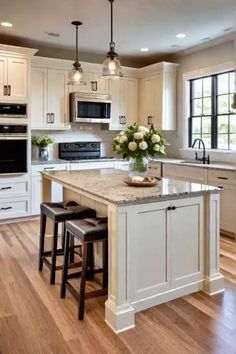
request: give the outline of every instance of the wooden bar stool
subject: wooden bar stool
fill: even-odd
[[[61,298],[65,298],[67,288],[79,302],[79,307],[78,316],[79,320],[83,320],[84,316],[84,307],[85,299],[87,299],[99,296],[106,295],[108,291],[108,231],[107,218],[87,218],[83,220],[66,221],[65,251],[61,285],[61,293],[60,291]],[[97,290],[91,291],[86,293],[85,288],[87,279],[91,271],[89,259],[89,252],[91,245],[99,241],[103,241],[103,263],[102,268],[95,270],[91,270],[95,273],[103,273],[102,282],[102,288]],[[71,249],[71,238],[78,238],[82,244],[83,251],[82,254],[82,271],[76,273],[68,274],[69,262],[69,256]],[[79,293],[69,281],[69,279],[75,277],[80,276],[80,290]]]
[[[64,254],[64,249],[65,227],[63,232],[62,239],[62,248],[58,249],[58,223],[64,223],[69,220],[78,219],[83,219],[87,217],[92,217],[96,216],[96,211],[86,207],[81,206],[77,203],[73,201],[64,201],[66,202],[52,203],[41,203],[40,228],[40,234],[39,257],[39,271],[42,271],[44,263],[50,270],[50,284],[55,284],[55,277],[56,271],[62,269],[62,266],[56,266],[56,257]],[[47,216],[51,219],[53,223],[53,231],[51,251],[45,251],[45,236]],[[47,257],[51,257],[51,262],[49,261]],[[71,257],[71,261],[73,261],[73,254]]]

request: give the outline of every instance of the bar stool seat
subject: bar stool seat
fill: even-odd
[[[64,254],[65,232],[65,222],[69,220],[78,219],[82,219],[88,217],[93,217],[96,215],[96,211],[94,210],[80,205],[74,201],[67,201],[55,203],[51,202],[47,203],[42,203],[40,207],[41,211],[40,220],[40,235],[39,258],[39,271],[42,271],[44,263],[50,270],[50,284],[55,284],[55,275],[56,271],[63,268],[60,266],[56,267],[56,260],[57,256]],[[45,242],[46,222],[48,216],[53,222],[53,231],[51,251],[45,251]],[[58,250],[58,226],[59,222],[64,224],[62,239],[62,248]],[[73,254],[71,254],[71,262],[74,262]],[[47,259],[51,256],[51,262]]]
[[[79,220],[67,221],[65,225],[66,229],[64,262],[63,267],[61,286],[61,298],[65,298],[66,292],[66,287],[79,302],[79,309],[78,314],[79,320],[83,320],[84,316],[84,307],[85,299],[87,299],[108,294],[107,293],[108,281],[108,229],[107,218],[91,218],[87,218]],[[97,273],[103,272],[102,283],[102,288],[97,290],[91,291],[86,293],[85,291],[86,281],[91,271],[89,260],[92,256],[89,252],[94,242],[98,242],[103,241],[103,261],[102,268],[93,271]],[[82,256],[82,271],[76,273],[68,274],[69,262],[69,254],[71,250],[71,238],[78,238],[82,244],[83,249]],[[80,285],[80,291],[78,292],[74,286],[69,281],[69,279],[75,277],[81,276]]]

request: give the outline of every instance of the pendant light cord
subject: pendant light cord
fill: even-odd
[[[113,0],[110,0],[111,6],[111,43],[113,43]]]
[[[76,59],[75,63],[78,64],[78,24],[76,27]]]

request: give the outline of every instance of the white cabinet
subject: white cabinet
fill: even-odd
[[[26,58],[10,57],[0,56],[0,100],[16,102],[28,101],[27,100],[28,89],[27,91],[28,84],[28,62]]]
[[[140,81],[139,99],[140,107],[140,111],[139,124],[146,125],[153,124],[157,129],[164,130],[176,130],[176,64],[166,63],[160,63],[154,75],[153,69],[151,75],[146,76],[147,67],[144,72]]]
[[[71,163],[70,165],[70,169],[73,170],[79,170],[96,169],[111,168],[115,168],[116,166],[116,161],[95,161],[91,162],[85,162]]]
[[[68,75],[67,71],[41,68],[32,68],[31,81],[31,128],[34,129],[63,129],[62,130],[70,128],[69,123],[69,109],[68,105],[69,97],[68,84],[67,86]]]
[[[220,196],[220,227],[223,232],[225,231],[236,235],[236,220],[235,216],[236,198],[236,171],[229,171],[214,169],[208,171],[208,184],[211,185],[217,186],[222,189]]]
[[[162,164],[158,162],[150,162],[148,168],[148,175],[158,177],[160,178],[161,176],[161,166]]]
[[[203,168],[194,167],[181,165],[182,164],[172,164],[164,163],[162,167],[162,176],[166,178],[178,179],[186,181],[199,183],[203,184],[207,183],[207,170]]]
[[[32,215],[39,215],[40,213],[40,205],[42,202],[42,181],[41,172],[45,171],[56,170],[65,170],[69,169],[69,163],[64,163],[66,164],[57,164],[33,165],[31,168],[31,184],[32,188],[31,193],[32,207],[31,211]],[[61,185],[54,182],[52,184],[52,193],[51,198],[53,202],[57,202],[62,201],[62,187]]]
[[[133,124],[138,121],[138,79],[129,77],[125,77],[120,80],[111,80],[110,85],[110,89],[112,100],[111,118],[110,129],[113,130],[118,130],[122,129],[126,126]]]
[[[130,235],[133,235],[133,239],[129,242],[134,245],[130,257],[130,263],[138,276],[134,287],[131,291],[135,300],[137,301],[147,297],[155,296],[171,289],[179,288],[193,282],[201,281],[203,277],[203,197],[196,197],[135,206],[134,210],[135,216],[135,224]]]
[[[85,85],[77,86],[76,85],[71,87],[70,90],[72,92],[93,93],[106,94],[109,94],[109,80],[107,80],[103,78],[101,78],[101,74],[90,72],[84,72],[84,75],[86,83]]]

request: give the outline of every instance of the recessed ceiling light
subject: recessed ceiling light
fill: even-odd
[[[56,37],[60,37],[60,33],[51,32],[45,31],[45,34],[49,35],[47,36]]]
[[[181,39],[186,37],[186,34],[184,33],[178,33],[176,36],[176,38]]]
[[[14,25],[9,22],[1,22],[1,26],[6,27],[14,27],[12,26]]]
[[[149,50],[149,48],[145,47],[144,47],[139,50],[142,52],[148,52]]]

